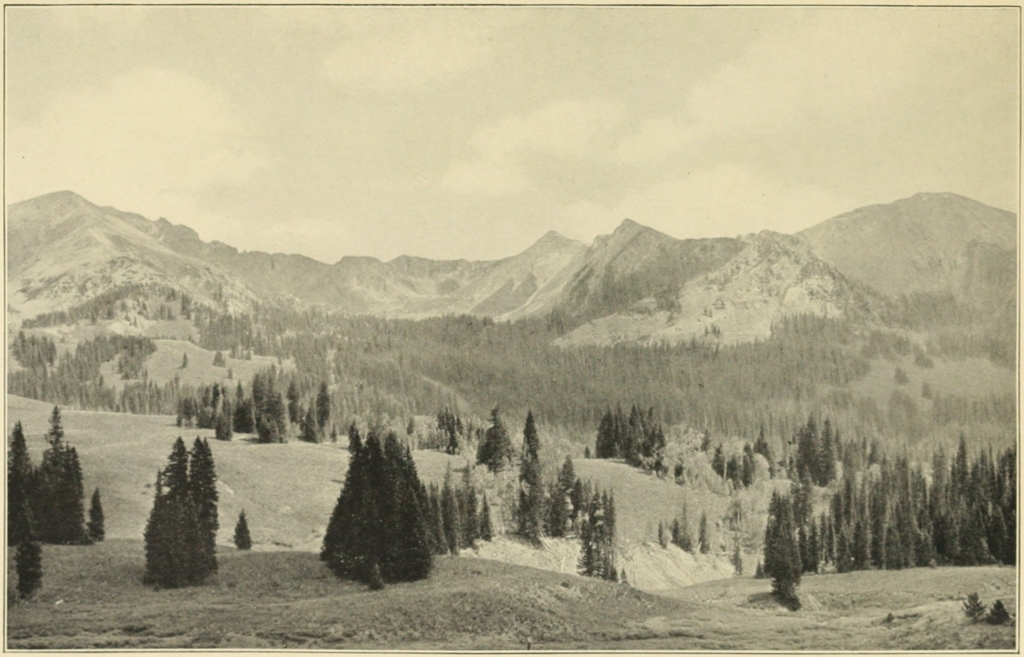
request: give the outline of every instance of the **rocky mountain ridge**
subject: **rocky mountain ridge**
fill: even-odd
[[[73,192],[56,192],[7,207],[9,319],[18,320],[81,303],[128,284],[157,284],[176,289],[227,312],[242,312],[256,303],[319,305],[337,312],[412,318],[458,313],[509,320],[558,312],[577,327],[562,339],[567,344],[676,341],[711,333],[734,342],[764,337],[777,317],[791,313],[867,317],[876,315],[888,300],[915,294],[947,295],[985,307],[1015,305],[1017,224],[1015,215],[951,194],[921,194],[889,204],[860,208],[791,236],[766,231],[746,238],[677,239],[628,219],[611,234],[599,237],[589,246],[550,231],[521,253],[497,261],[435,260],[404,255],[387,262],[367,257],[346,257],[331,265],[298,255],[243,252],[220,242],[203,242],[192,228],[92,204]]]

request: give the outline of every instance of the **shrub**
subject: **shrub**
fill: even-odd
[[[963,603],[962,608],[965,614],[971,622],[979,622],[985,616],[986,606],[981,602],[976,592],[968,595],[966,600]]]
[[[1011,619],[1010,615],[1001,601],[1002,600],[997,600],[993,605],[985,620],[990,624],[997,625],[1001,625],[1008,624]]]

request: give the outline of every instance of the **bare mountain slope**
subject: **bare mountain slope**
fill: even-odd
[[[203,242],[191,228],[95,205],[71,192],[55,192],[8,207],[10,307],[23,318],[79,303],[126,284],[161,284],[180,289],[205,302],[225,296],[236,311],[255,300],[276,301],[288,298],[307,303],[322,304],[340,312],[386,314],[390,316],[418,317],[450,313],[476,313],[508,319],[550,310],[561,298],[561,293],[587,246],[551,232],[521,254],[496,261],[439,261],[403,256],[386,263],[373,258],[347,257],[332,266],[300,255],[242,252],[221,242]]]
[[[256,296],[244,283],[201,260],[179,254],[145,231],[147,222],[144,218],[96,206],[72,192],[57,192],[9,206],[7,217],[8,261],[8,308],[17,317],[23,318],[84,302],[102,293],[130,284],[148,284],[161,285],[180,290],[211,305],[238,310],[255,300]]]
[[[562,338],[562,344],[610,344],[627,341],[675,343],[710,334],[720,335],[728,342],[741,342],[769,336],[773,322],[785,314],[807,313],[826,316],[866,316],[880,301],[879,296],[863,285],[856,284],[817,257],[801,238],[765,231],[750,239],[739,243],[742,250],[715,270],[686,281],[670,304],[649,298],[634,304],[629,310],[602,317],[579,328]]]
[[[820,257],[852,279],[868,284],[884,294],[895,296],[917,292],[940,293],[950,292],[962,299],[981,282],[976,275],[979,267],[988,267],[988,276],[996,285],[1005,287],[1006,279],[1013,271],[991,272],[992,266],[999,266],[984,251],[993,251],[1005,266],[1016,261],[1017,221],[1015,215],[954,194],[923,193],[889,204],[868,206],[839,216],[800,232]]]
[[[727,238],[679,240],[627,219],[611,235],[597,237],[585,255],[581,267],[574,275],[567,290],[566,301],[569,312],[588,318],[600,317],[628,308],[641,299],[648,297],[664,300],[676,296],[683,283],[713,271],[725,263],[743,247],[742,241]]]

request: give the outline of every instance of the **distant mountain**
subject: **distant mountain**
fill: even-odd
[[[203,242],[191,228],[95,205],[71,192],[58,192],[7,207],[9,311],[15,319],[70,306],[125,285],[155,283],[183,291],[206,304],[236,312],[258,303],[317,304],[338,312],[415,318],[458,312],[511,320],[557,311],[571,331],[561,340],[568,344],[688,340],[706,333],[732,342],[766,336],[774,320],[795,312],[874,319],[884,316],[882,308],[902,308],[902,296],[926,293],[930,307],[948,303],[1008,319],[1016,316],[1016,216],[952,194],[922,194],[890,204],[867,207],[830,219],[793,237],[765,231],[753,237],[679,240],[627,219],[612,234],[598,237],[589,247],[551,231],[520,254],[496,261],[432,260],[404,255],[387,262],[367,257],[346,257],[332,265],[299,255],[242,252],[221,242]]]
[[[725,238],[689,240],[679,240],[627,219],[611,235],[599,236],[588,250],[567,288],[564,306],[569,313],[586,318],[600,317],[627,309],[644,298],[669,299],[676,297],[683,285],[694,278],[711,272],[722,266],[744,247],[740,240]]]
[[[618,342],[671,343],[712,335],[728,342],[742,342],[767,337],[774,321],[787,314],[808,313],[822,316],[864,318],[877,313],[884,303],[879,294],[862,284],[855,283],[816,256],[806,242],[796,237],[765,231],[751,238],[731,241],[727,250],[739,250],[724,263],[703,274],[690,277],[671,298],[641,300],[625,311],[611,314],[585,324],[560,339],[563,344],[613,344]]]
[[[1015,215],[954,194],[942,193],[922,193],[890,204],[867,206],[828,220],[799,233],[820,257],[854,280],[865,283],[890,297],[915,293],[950,293],[962,300],[979,293],[988,294],[992,285],[1012,292],[1016,271],[1017,219]]]
[[[7,268],[8,308],[17,319],[79,304],[111,290],[131,284],[162,285],[183,291],[210,305],[238,311],[247,307],[259,297],[245,283],[203,260],[179,254],[147,230],[151,222],[140,216],[95,206],[73,192],[57,192],[9,206],[6,220],[8,252]]]
[[[560,293],[586,246],[551,232],[519,255],[496,261],[440,261],[404,256],[385,263],[373,258],[346,257],[333,266],[299,255],[242,252],[221,242],[203,242],[191,228],[95,205],[71,192],[57,192],[8,207],[10,308],[23,317],[77,304],[126,283],[157,283],[181,290],[211,304],[225,291],[236,311],[257,300],[270,301],[291,300],[307,304],[321,304],[341,312],[385,314],[391,316],[418,317],[449,313],[472,313],[503,318],[519,317],[548,310],[560,299]]]

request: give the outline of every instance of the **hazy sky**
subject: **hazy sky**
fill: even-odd
[[[94,202],[190,225],[206,240],[217,239],[246,250],[302,253],[330,263],[345,255],[491,259],[517,253],[551,229],[588,242],[628,218],[678,237],[733,236],[766,228],[790,233],[859,206],[895,200],[922,191],[951,191],[1016,212],[1018,171],[1018,10],[957,8],[295,7],[7,7],[6,12],[6,203],[61,189],[72,189]]]

